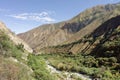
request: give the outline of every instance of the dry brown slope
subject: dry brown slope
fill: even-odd
[[[12,41],[17,45],[19,44],[23,44],[25,49],[26,50],[31,53],[34,51],[21,39],[13,33],[7,28],[3,22],[0,22],[0,30],[2,30],[5,34],[9,36]]]
[[[86,35],[89,34],[97,28],[103,23],[111,18],[116,16],[119,15],[120,15],[120,13],[117,12],[120,12],[120,11],[118,11],[116,12],[117,7],[115,10],[108,12],[106,12],[103,16],[99,17],[95,20],[89,24],[85,27],[80,30],[80,31],[75,34],[70,38],[68,38],[70,39],[66,41],[65,44],[69,43],[74,42],[82,38]]]
[[[80,39],[81,38],[87,34],[93,31],[93,29],[97,28],[99,23],[100,26],[101,22],[98,21],[98,18],[103,17],[107,16],[106,15],[111,13],[113,14],[115,13],[116,14],[112,16],[118,15],[120,11],[120,4],[114,4],[112,5],[104,5],[91,8],[86,10],[70,20],[67,21],[54,24],[49,24],[40,26],[34,29],[24,33],[17,35],[26,42],[34,49],[40,49],[44,47],[53,46],[54,46],[68,42],[67,43],[73,42]],[[89,25],[89,28],[86,29],[86,27],[88,27]],[[107,17],[106,21],[108,19]],[[115,12],[113,13],[111,12]],[[92,27],[93,26],[95,27]],[[86,31],[87,30],[89,31]]]
[[[95,29],[89,34],[85,36],[81,39],[75,42],[69,44],[61,45],[53,47],[49,47],[45,48],[39,50],[38,52],[43,53],[66,53],[70,54],[83,53],[96,53],[101,51],[98,49],[101,49],[97,46],[102,45],[105,43],[109,41],[111,41],[112,44],[112,40],[117,39],[115,38],[119,38],[120,34],[120,16],[115,16],[117,17],[110,18],[110,19],[106,21]]]

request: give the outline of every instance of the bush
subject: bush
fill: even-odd
[[[16,58],[20,60],[22,56],[23,51],[19,48],[17,47],[16,46],[9,38],[8,36],[3,33],[0,33],[0,49],[1,53],[0,54],[4,56],[5,57],[12,57]]]
[[[32,68],[34,72],[34,76],[32,77],[34,77],[38,80],[54,80],[54,78],[51,74],[50,76],[50,72],[46,69],[46,64],[43,58],[39,56],[35,56],[31,54],[28,56],[28,65]]]
[[[94,78],[100,78],[102,80],[118,80],[120,79],[116,77],[116,75],[113,75],[113,71],[114,73],[115,74],[115,73],[120,71],[119,70],[120,67],[116,57],[98,57],[92,56],[88,54],[84,55],[80,54],[75,55],[67,56],[69,54],[53,54],[49,55],[47,54],[43,54],[45,55],[40,55],[41,57],[45,57],[45,59],[46,59],[51,63],[49,64],[53,66],[57,69],[64,71],[64,70],[67,71],[76,72],[87,75],[92,76]]]
[[[15,46],[20,50],[24,52],[24,46],[22,43],[17,45]]]

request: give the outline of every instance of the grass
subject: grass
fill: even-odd
[[[18,46],[20,45],[15,45],[9,38],[9,37],[2,32],[0,32],[0,51],[1,51],[0,55],[3,55],[5,57],[13,57],[19,60],[21,60],[22,54],[25,52],[21,49],[23,48],[20,49]]]
[[[118,75],[120,75],[118,70],[115,70],[115,66],[114,68],[109,64],[108,63],[114,64],[116,63],[116,59],[114,57],[106,58],[95,58],[94,56],[86,55],[79,54],[77,55],[69,55],[69,56],[66,54],[42,54],[39,56],[43,57],[50,62],[50,64],[56,68],[57,69],[62,71],[75,72],[81,73],[87,75],[88,75],[94,78],[99,78],[103,80],[118,80],[120,79],[119,77],[117,78]],[[101,65],[100,62],[102,62],[103,59],[103,63]]]
[[[24,49],[22,44],[15,45],[10,39],[4,32],[0,31],[0,80],[56,80],[55,77],[53,77],[47,69],[46,64],[44,60],[41,56],[37,56],[30,54],[27,56],[28,52],[24,50]],[[26,57],[27,60],[23,59]]]
[[[56,80],[55,77],[53,77],[50,73],[46,68],[47,68],[45,61],[41,56],[37,56],[30,54],[28,57],[28,64],[32,69],[34,74],[33,77],[35,77],[36,80]]]
[[[31,80],[34,78],[32,77],[31,76],[32,72],[30,70],[27,66],[28,65],[22,64],[21,64],[18,62],[16,62],[8,58],[6,58],[2,56],[0,56],[0,80]]]
[[[22,55],[27,53],[25,51],[22,47],[19,46],[21,45],[15,45],[4,32],[0,31],[0,80],[31,80],[35,79],[31,76],[32,74],[32,73],[30,69],[24,62],[27,62],[23,59],[21,58],[26,56]]]

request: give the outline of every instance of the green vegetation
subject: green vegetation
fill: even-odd
[[[120,29],[120,25],[118,28],[119,23],[117,20],[115,24],[114,21],[118,19],[111,20],[113,19],[107,20],[110,18],[117,15],[116,13],[112,15],[113,10],[107,13],[106,7],[100,7],[101,11],[99,9],[95,8],[97,11],[93,9],[89,10],[87,10],[80,15],[77,16],[71,20],[70,21],[65,27],[66,28],[70,27],[71,28],[70,32],[72,31],[74,27],[78,28],[77,27],[81,26],[81,28],[88,25],[93,27],[91,28],[95,28],[96,25],[99,26],[96,31],[92,33],[94,34],[80,34],[84,36],[82,39],[78,40],[74,40],[74,42],[68,44],[60,45],[52,47],[49,47],[52,52],[50,53],[52,54],[44,54],[38,55],[30,54],[28,55],[24,49],[24,45],[22,44],[15,45],[4,32],[0,31],[0,80],[51,80],[64,79],[68,76],[64,74],[55,74],[57,73],[52,74],[48,71],[47,67],[46,62],[47,61],[54,67],[59,70],[65,72],[63,71],[71,72],[75,72],[87,75],[94,79],[94,78],[98,78],[101,80],[120,80]],[[64,22],[53,25],[44,25],[41,30],[46,30],[49,26],[51,27],[48,33],[54,32],[53,28],[55,27],[55,30],[60,28],[59,27],[60,25],[64,25],[65,22]],[[45,38],[42,45],[44,46],[45,41],[50,41],[50,43],[54,43],[54,39]],[[73,75],[71,77],[76,80],[81,80],[81,79],[77,77],[79,76]],[[81,49],[79,48],[83,48],[79,54],[74,54],[76,53]],[[42,40],[36,37],[35,42],[41,42],[36,40]],[[94,26],[90,25],[95,21]],[[76,24],[76,22],[79,26],[76,27]],[[110,24],[114,22],[114,25]],[[34,43],[39,46],[38,43]],[[33,48],[36,45],[32,45]],[[87,28],[89,29],[87,30],[93,30],[91,29]],[[74,31],[77,32],[77,29]],[[109,20],[106,22],[104,21]],[[98,25],[103,24],[100,26]],[[102,9],[102,8],[104,8],[106,9]],[[25,38],[29,39],[26,37],[25,37]],[[103,11],[102,11],[101,10],[105,10]],[[42,38],[44,37],[43,35]],[[56,39],[57,41],[57,36]]]
[[[43,58],[39,56],[37,56],[30,54],[28,55],[27,51],[25,51],[23,47],[25,47],[21,44],[15,45],[4,32],[0,31],[0,80],[56,80],[51,74],[50,76],[50,72],[46,69],[46,64]],[[28,57],[26,56],[27,54],[28,56]],[[25,59],[26,57],[27,61]]]
[[[91,76],[93,78],[100,78],[100,80],[120,80],[120,45],[120,29],[119,22],[114,23],[114,25],[111,25],[111,23],[113,23],[115,19],[111,18],[113,19],[111,19],[100,26],[101,30],[95,30],[95,32],[90,35],[85,36],[84,38],[76,42],[70,43],[71,44],[60,45],[50,48],[51,52],[52,51],[54,52],[50,54],[41,54],[40,56],[44,57],[45,59],[49,61],[52,66],[59,70],[64,71],[76,72]],[[83,53],[76,54],[72,54],[74,53],[70,52],[75,46],[73,45],[77,44],[79,45],[82,43],[84,44],[81,46],[79,47],[83,48],[84,48],[81,52]],[[83,46],[86,44],[84,43],[89,43],[85,46]],[[105,30],[106,29],[107,26],[108,30]],[[101,31],[104,30],[106,31],[102,31],[104,32]],[[118,18],[120,17],[115,17]],[[96,32],[96,36],[95,34]],[[49,52],[49,49],[48,50]]]
[[[18,63],[20,62],[16,62],[12,60],[10,59],[12,58],[4,58],[4,57],[0,55],[0,80],[32,80],[33,77],[31,77],[31,72],[29,68],[23,64]]]
[[[25,63],[26,61],[22,58],[25,57],[27,57],[23,55],[28,53],[25,53],[24,49],[18,45],[15,45],[4,32],[0,31],[0,80],[33,80],[33,77],[31,77],[32,72],[31,70]]]
[[[2,32],[0,32],[0,51],[1,51],[0,55],[3,55],[5,57],[13,57],[19,60],[21,60],[22,54],[25,52],[21,49],[24,49],[22,48],[17,47],[20,45],[15,45],[9,38],[9,37]]]
[[[88,75],[94,78],[99,78],[103,80],[119,80],[120,78],[120,77],[117,76],[120,75],[118,70],[115,70],[116,67],[113,65],[115,64],[120,66],[120,64],[117,63],[116,58],[112,57],[106,58],[100,57],[102,58],[95,58],[94,56],[86,55],[79,54],[77,55],[69,55],[68,57],[68,54],[42,54],[39,56],[43,57],[50,62],[50,64],[59,70],[63,71],[67,71],[76,72]]]
[[[30,54],[28,57],[28,64],[33,70],[33,77],[37,80],[56,80],[55,77],[54,78],[51,74],[50,76],[50,72],[46,69],[46,65],[45,61],[41,56],[37,56]]]

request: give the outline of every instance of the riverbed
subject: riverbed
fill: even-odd
[[[50,72],[52,74],[56,74],[60,75],[63,80],[75,80],[73,77],[75,76],[81,79],[82,80],[92,80],[90,77],[79,73],[73,72],[62,71],[58,70],[52,66],[50,65],[48,61],[46,61],[47,67],[47,68]],[[60,80],[60,79],[59,78],[59,80]]]

